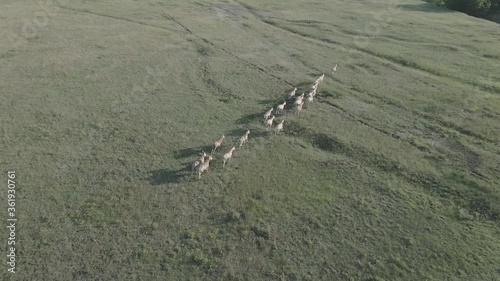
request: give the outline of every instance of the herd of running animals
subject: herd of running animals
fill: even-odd
[[[201,178],[202,173],[208,170],[213,153],[221,146],[225,137],[223,134],[222,137],[215,142],[212,148],[210,155],[203,151],[199,154],[200,158],[196,161],[192,163],[192,172],[197,172],[199,178]],[[295,94],[298,88],[294,88],[288,95],[288,100],[295,98],[294,105],[296,115],[301,113],[304,102],[305,92],[296,98]],[[323,73],[313,84],[306,100],[308,104],[312,103],[318,87],[323,80],[325,76]],[[275,116],[272,115],[274,108],[270,108],[264,115],[264,123],[266,127],[266,131],[272,129]],[[223,167],[225,167],[226,162],[230,160],[234,151],[236,150],[236,146],[234,146],[222,156]],[[250,132],[248,129],[245,134],[239,139],[239,148],[241,148],[248,139]],[[275,115],[283,114],[287,101],[282,102],[284,103],[278,105],[275,111]],[[283,129],[284,119],[274,127],[274,133],[279,134]],[[337,68],[336,64],[333,69],[334,73]]]

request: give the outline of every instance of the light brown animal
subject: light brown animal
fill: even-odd
[[[304,102],[302,101],[301,103],[296,106],[295,111],[296,109],[296,114],[301,114],[299,113],[303,110],[302,109]]]
[[[248,141],[248,137],[250,133],[250,132],[248,129],[247,131],[239,140],[239,147],[241,148],[243,144],[247,142]]]
[[[265,126],[266,124],[266,130],[268,130],[272,128],[273,121],[275,117],[276,116],[274,116],[270,117],[267,121],[266,119]]]
[[[223,134],[221,138],[217,140],[214,144],[211,154],[213,154],[216,150],[218,148],[221,146],[225,137],[224,134]]]
[[[192,163],[192,172],[194,172],[195,168],[199,165],[205,162],[205,157],[208,155],[202,150],[203,151],[199,154],[200,156],[199,160],[196,161]]]
[[[284,119],[279,123],[277,124],[274,130],[275,134],[279,134],[283,129],[283,124],[285,120]]]
[[[213,158],[210,154],[207,159],[204,162],[204,163],[199,164],[196,168],[196,170],[198,174],[198,178],[201,179],[201,177],[202,173],[206,171],[208,172],[210,161],[214,159]]]
[[[295,88],[289,93],[288,98],[291,99],[294,97],[297,90],[297,88]]]
[[[222,156],[223,165],[223,169],[225,167],[225,163],[231,159],[233,153],[236,148],[233,146],[229,151]]]
[[[271,115],[274,108],[271,108],[271,109],[267,111],[264,115],[264,121],[267,121]]]
[[[283,103],[277,106],[275,114],[277,115],[278,114],[282,114],[286,105],[286,101],[283,102]]]

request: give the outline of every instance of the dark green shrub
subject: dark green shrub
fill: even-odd
[[[500,0],[492,0],[491,2],[491,6],[490,10],[493,11],[500,11]]]
[[[486,15],[489,11],[492,4],[491,0],[445,0],[444,2],[445,6],[451,9],[463,12],[471,15],[480,16]]]
[[[444,5],[444,1],[446,0],[423,0],[425,1],[439,6],[443,6]]]

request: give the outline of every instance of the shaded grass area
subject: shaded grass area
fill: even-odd
[[[468,179],[465,173],[459,172],[452,173],[449,178],[442,181],[429,174],[421,173],[402,168],[399,163],[388,158],[384,154],[374,153],[366,150],[362,147],[358,147],[341,143],[339,140],[322,133],[316,133],[308,130],[296,123],[290,123],[285,132],[293,136],[299,136],[306,139],[314,146],[322,150],[329,152],[343,153],[353,159],[356,159],[383,172],[388,172],[399,176],[411,183],[419,186],[434,196],[439,196],[454,201],[457,205],[467,209],[471,212],[475,213],[479,216],[496,221],[500,218],[500,209],[497,203],[500,199],[497,190],[482,186],[476,180]],[[464,155],[468,164],[472,166],[469,170],[472,171],[476,169],[478,164],[477,155],[469,151],[469,156]],[[455,146],[459,144],[455,140]]]
[[[491,5],[488,6],[488,8],[483,8],[479,10],[469,10],[472,5],[465,4],[466,2],[458,5],[456,1],[454,5],[447,5],[444,1],[434,0],[423,0],[426,4],[421,4],[419,8],[423,11],[437,11],[436,6],[442,7],[443,11],[453,12],[455,10],[460,12],[464,12],[471,15],[497,23],[500,23],[498,16],[500,7],[499,8],[499,3],[493,0],[488,2],[491,2]],[[483,4],[487,2],[485,1],[483,1]],[[464,8],[460,9],[460,7],[461,6]]]

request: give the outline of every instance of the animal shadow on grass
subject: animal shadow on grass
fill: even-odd
[[[299,95],[302,94],[298,92],[303,91],[305,91],[303,92],[310,90],[310,87],[313,85],[314,81],[309,81],[305,82],[301,82],[299,83],[294,87],[297,87],[297,92]],[[319,75],[318,76],[319,78]]]
[[[236,123],[239,124],[245,124],[250,123],[250,122],[258,119],[262,119],[264,114],[264,112],[260,112],[258,113],[250,114],[242,117],[236,120]]]
[[[332,93],[328,91],[321,91],[323,92],[318,92],[318,94],[315,98],[320,102],[327,99],[327,98],[331,98],[338,99],[343,96],[340,93],[336,92]]]
[[[277,100],[275,99],[269,99],[267,100],[262,100],[257,103],[264,105],[272,106],[277,103]]]
[[[149,178],[150,183],[153,185],[157,185],[175,183],[179,183],[183,177],[184,177],[190,174],[186,173],[189,169],[188,167],[177,170],[171,170],[163,169],[155,170],[150,172],[151,176]]]
[[[281,93],[279,97],[271,99],[263,100],[259,101],[258,104],[265,105],[268,107],[266,111],[270,108],[269,107],[274,107],[286,100],[288,95],[293,89],[292,87],[289,87]],[[305,83],[301,83],[305,88],[307,84],[304,82]],[[299,88],[301,88],[297,85],[296,87]]]
[[[251,137],[254,139],[268,136],[269,135],[269,131],[266,131],[263,127],[263,130],[258,130],[260,131],[255,130],[252,132],[251,133]]]
[[[235,137],[240,137],[244,135],[246,131],[246,129],[234,129],[230,131],[225,133],[226,137],[228,136]],[[226,143],[229,141],[225,141],[226,142],[223,145],[223,146],[228,144]]]
[[[174,158],[177,159],[182,159],[184,158],[198,156],[201,152],[202,150],[206,152],[206,153],[210,153],[212,148],[211,144],[207,146],[201,147],[195,147],[178,150],[174,152]]]

